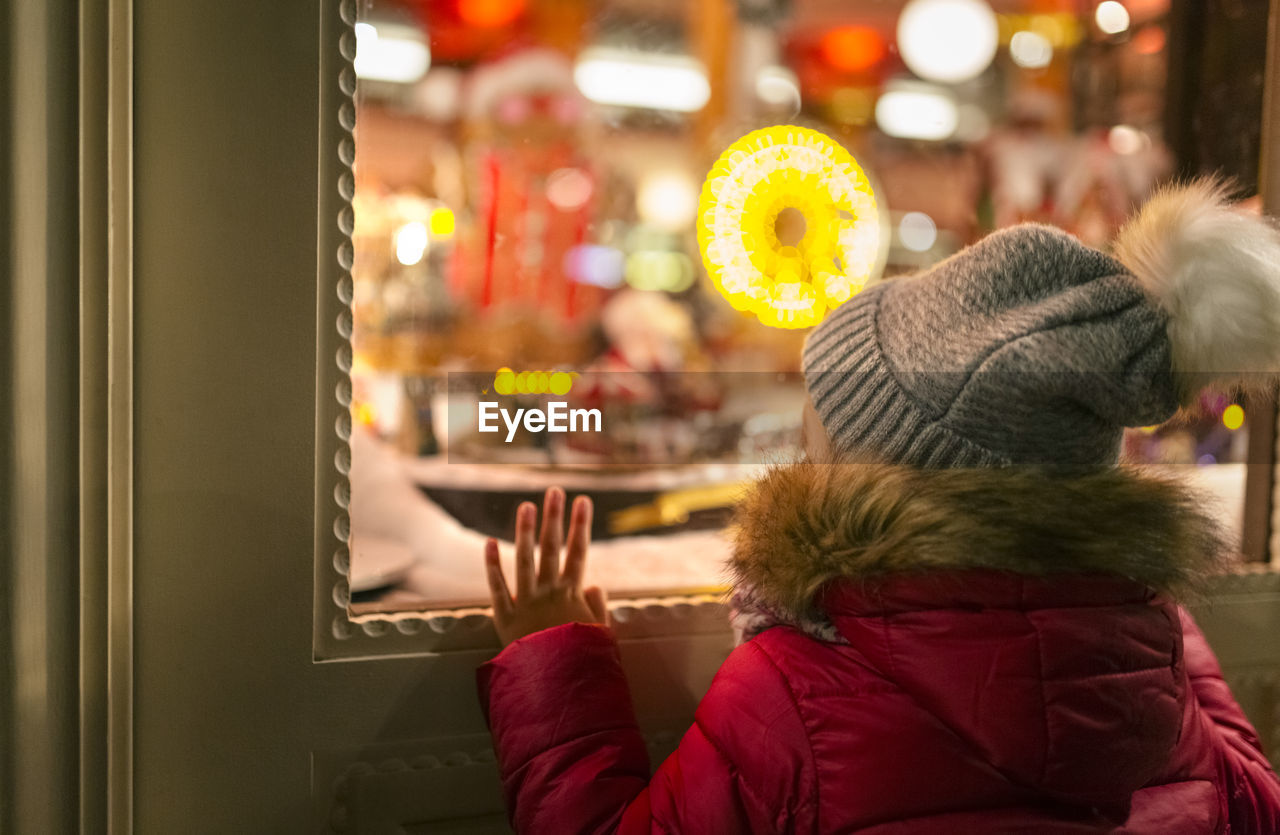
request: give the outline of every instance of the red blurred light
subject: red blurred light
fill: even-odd
[[[526,0],[458,0],[458,16],[464,22],[474,26],[490,28],[507,25],[516,19],[524,10]]]
[[[826,32],[821,39],[820,48],[823,57],[828,64],[834,68],[845,71],[854,72],[871,68],[877,64],[885,57],[887,50],[884,39],[877,30],[867,26],[843,26]]]

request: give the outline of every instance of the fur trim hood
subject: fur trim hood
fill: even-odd
[[[1196,495],[1176,479],[1123,468],[1110,469],[1081,476],[1059,476],[1026,469],[986,469],[920,470],[873,461],[848,459],[827,462],[807,460],[774,469],[752,488],[736,510],[732,531],[733,551],[729,564],[736,586],[748,588],[759,601],[785,617],[800,619],[816,617],[815,595],[825,582],[838,578],[869,579],[910,572],[982,569],[1029,575],[1068,574],[1105,574],[1128,578],[1162,592],[1184,595],[1215,568],[1224,552],[1220,527],[1204,510]]]

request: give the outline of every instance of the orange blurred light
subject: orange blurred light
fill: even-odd
[[[829,65],[837,69],[850,72],[864,70],[874,66],[884,58],[886,53],[885,41],[878,31],[868,26],[843,26],[826,32],[821,39],[820,47],[823,57]]]
[[[462,21],[471,25],[489,28],[503,26],[512,22],[523,12],[526,0],[458,0],[458,14]]]
[[[1164,31],[1158,24],[1141,29],[1134,37],[1132,41],[1132,47],[1136,54],[1147,55],[1159,53],[1166,47],[1166,36]]]

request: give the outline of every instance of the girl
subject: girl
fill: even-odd
[[[1280,831],[1280,785],[1195,623],[1175,601],[1211,569],[1220,549],[1215,526],[1179,483],[1116,467],[1122,428],[1165,421],[1207,383],[1280,368],[1280,231],[1226,207],[1221,189],[1204,182],[1164,192],[1148,203],[1117,241],[1114,259],[1050,227],[1027,225],[1000,231],[921,275],[872,286],[835,311],[811,335],[804,350],[806,460],[766,475],[739,507],[733,529],[734,624],[742,640],[716,676],[679,748],[651,777],[599,589],[581,589],[592,505],[576,501],[561,564],[564,493],[548,490],[535,568],[535,508],[527,503],[517,512],[515,594],[499,569],[496,541],[486,543],[486,561],[502,653],[479,670],[480,693],[494,739],[512,823],[519,832],[792,832],[1263,833]]]

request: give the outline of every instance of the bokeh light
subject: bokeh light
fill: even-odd
[[[623,282],[625,256],[621,250],[609,246],[590,244],[574,246],[566,252],[563,265],[566,274],[579,283],[610,289],[620,286]]]
[[[526,0],[458,0],[458,14],[462,21],[473,26],[488,28],[504,26],[514,21],[524,10]]]
[[[627,257],[625,265],[625,279],[628,284],[638,290],[680,292],[692,285],[694,274],[691,260],[683,253],[663,251],[642,251],[633,253]]]
[[[755,91],[758,98],[765,103],[775,107],[785,107],[798,112],[801,102],[801,96],[798,81],[794,72],[786,67],[771,65],[762,68],[758,71],[755,82]]]
[[[902,11],[898,21],[897,38],[900,54],[909,68],[922,78],[947,83],[958,83],[979,76],[993,62],[998,46],[998,22],[990,6],[981,0],[911,0]]]
[[[1014,33],[1009,44],[1010,56],[1014,63],[1023,68],[1034,69],[1044,68],[1050,64],[1053,56],[1053,47],[1049,39],[1038,33],[1024,30]]]
[[[367,80],[406,84],[416,82],[426,74],[430,66],[430,50],[421,32],[412,26],[390,23],[381,23],[376,26],[367,22],[355,23],[356,45],[354,68],[358,78]]]
[[[848,72],[855,72],[868,69],[879,63],[886,55],[887,49],[884,39],[877,30],[869,26],[850,25],[834,28],[824,34],[820,43],[820,51],[825,61],[833,68]]]
[[[686,173],[673,171],[659,172],[646,176],[639,185],[637,196],[637,210],[644,221],[659,227],[675,230],[685,229],[692,223],[697,211],[698,192],[694,182]]]
[[[555,207],[564,211],[571,211],[585,205],[592,195],[593,187],[591,178],[579,168],[568,167],[555,170],[548,176],[546,184],[546,197]]]
[[[438,238],[448,238],[452,236],[456,227],[456,219],[454,213],[448,207],[437,207],[431,211],[428,221],[430,234]]]
[[[898,229],[899,240],[904,248],[917,252],[924,252],[932,248],[937,239],[937,228],[932,218],[922,212],[907,212],[901,218]]]
[[[1152,55],[1157,54],[1164,50],[1167,41],[1167,37],[1163,29],[1158,24],[1141,28],[1132,39],[1132,50],[1139,55]]]
[[[953,99],[941,89],[933,85],[917,84],[901,85],[884,93],[876,103],[875,114],[877,126],[887,135],[902,138],[937,141],[949,138],[956,130],[959,124],[959,112]]]
[[[397,259],[402,265],[409,266],[415,265],[423,259],[429,247],[429,238],[427,226],[421,222],[414,221],[403,225],[396,231],[394,238],[395,250]]]
[[[516,376],[510,367],[501,367],[495,374],[494,385],[494,389],[497,394],[504,395],[512,395],[515,391],[515,384]]]
[[[1130,25],[1130,14],[1123,4],[1114,0],[1106,0],[1097,6],[1095,13],[1095,21],[1099,29],[1106,34],[1118,34],[1127,30]]]
[[[573,382],[573,377],[570,373],[564,372],[556,372],[551,375],[550,380],[549,389],[551,393],[560,396],[566,395],[571,390]]]
[[[1245,413],[1243,408],[1236,404],[1232,404],[1223,411],[1222,418],[1223,425],[1228,429],[1234,431],[1242,427],[1245,421]]]
[[[711,89],[705,68],[691,56],[685,55],[650,53],[592,46],[581,53],[574,69],[574,80],[581,93],[589,99],[601,104],[684,112],[693,112],[703,109],[710,97]]]
[[[1137,153],[1150,141],[1144,133],[1129,125],[1118,125],[1111,128],[1108,134],[1108,144],[1115,153],[1122,155],[1129,155]]]

